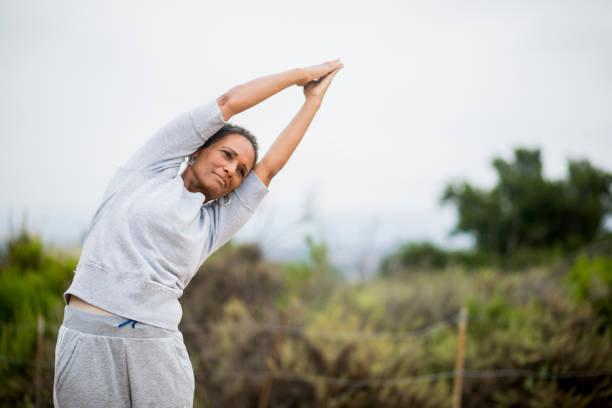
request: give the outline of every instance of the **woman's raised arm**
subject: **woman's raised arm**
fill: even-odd
[[[219,97],[217,101],[224,120],[229,120],[232,116],[245,110],[261,102],[269,97],[290,86],[295,85],[303,86],[316,79],[322,77],[331,71],[337,68],[341,64],[339,60],[335,60],[304,68],[299,68],[259,78],[237,86],[231,89]]]
[[[284,166],[294,151],[301,140],[319,108],[323,98],[333,78],[339,70],[343,68],[343,64],[338,61],[334,68],[326,73],[326,75],[318,80],[313,80],[304,85],[305,102],[302,107],[283,131],[276,139],[265,155],[262,160],[258,162],[253,170],[263,183],[268,186],[271,180]]]

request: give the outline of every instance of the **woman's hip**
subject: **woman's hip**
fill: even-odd
[[[54,400],[57,406],[135,406],[192,406],[194,387],[193,370],[180,332],[168,330],[140,323],[122,325],[126,320],[118,316],[91,313],[66,306],[64,322],[59,331],[56,348],[54,388]]]

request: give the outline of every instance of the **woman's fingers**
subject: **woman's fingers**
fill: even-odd
[[[341,65],[340,59],[336,59],[336,60],[326,62],[322,64],[312,67],[315,68],[314,73],[313,71],[314,76],[313,80],[321,78],[333,71],[340,65]]]
[[[319,79],[317,85],[316,83],[316,87],[320,89],[324,93],[327,89],[335,76],[339,71],[339,70],[343,68],[343,64],[342,64],[338,66],[333,70],[320,79]]]
[[[341,63],[331,71],[319,79],[311,81],[304,86],[304,93],[307,98],[317,97],[318,98],[322,98],[327,90],[331,82],[339,70],[345,66]]]
[[[335,59],[337,60],[328,61],[321,64],[315,65],[308,67],[304,68],[304,78],[296,84],[303,86],[312,81],[323,77],[334,70],[341,65],[340,59]]]
[[[326,70],[325,74],[327,74],[337,69],[338,69],[338,67],[342,65],[342,64],[339,58],[338,59],[331,61],[329,61],[326,65]]]
[[[337,66],[331,71],[322,78],[321,81],[324,85],[326,89],[327,88],[335,76],[344,66],[341,62],[340,65]]]

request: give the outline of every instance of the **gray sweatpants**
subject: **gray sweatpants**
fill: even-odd
[[[118,316],[89,313],[66,305],[63,324],[59,331],[55,353],[54,404],[58,407],[192,407],[194,391],[193,370],[180,332],[168,330],[140,323],[133,328],[131,323],[121,327],[117,326],[127,320]]]

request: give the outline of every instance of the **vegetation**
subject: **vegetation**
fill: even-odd
[[[41,316],[49,323],[44,331],[43,357],[45,357],[41,392],[43,400],[49,404],[52,400],[52,384],[53,380],[52,359],[57,331],[57,323],[61,321],[63,304],[61,295],[70,282],[77,260],[72,256],[61,252],[45,249],[40,238],[22,229],[18,234],[8,240],[0,257],[0,367],[0,406],[30,406],[34,403],[36,390],[32,387],[36,364],[37,316]]]
[[[547,180],[543,178],[540,150],[515,149],[514,162],[507,162],[500,158],[493,159],[493,163],[498,175],[498,183],[492,190],[487,191],[465,182],[448,185],[441,202],[456,204],[459,217],[455,232],[466,232],[474,236],[478,250],[511,257],[521,249],[542,249],[559,248],[566,251],[573,251],[589,243],[602,234],[605,217],[612,213],[612,175],[594,167],[586,160],[568,162],[568,176],[563,180]]]
[[[583,253],[570,270],[567,279],[568,284],[571,297],[578,301],[590,304],[592,309],[601,319],[599,327],[601,331],[608,331],[612,336],[612,258],[599,256],[590,259]]]
[[[356,286],[337,282],[325,299],[314,301],[306,291],[284,304],[279,319],[277,293],[302,281],[302,277],[283,273],[281,267],[270,273],[274,289],[253,306],[239,293],[227,295],[222,314],[215,319],[204,319],[197,328],[184,328],[198,378],[198,401],[203,406],[256,406],[268,379],[272,377],[269,406],[321,406],[344,407],[395,406],[450,407],[452,379],[444,378],[433,381],[394,383],[397,379],[426,378],[433,373],[453,372],[457,346],[456,315],[461,305],[468,305],[469,319],[466,347],[466,369],[489,375],[464,379],[463,403],[471,407],[558,406],[579,407],[608,406],[612,400],[612,338],[600,329],[610,318],[609,308],[599,306],[609,293],[585,291],[584,263],[603,265],[602,280],[612,276],[609,256],[591,259],[579,258],[575,265],[538,268],[512,273],[486,268],[470,272],[460,268],[448,268],[435,274],[414,271],[401,277],[376,279]],[[251,272],[245,261],[241,278],[232,274],[232,279],[248,281]],[[564,373],[587,371],[598,375],[563,378]],[[228,258],[235,262],[241,258],[241,249],[235,247]],[[184,296],[205,299],[204,293],[187,292]],[[195,283],[196,287],[206,281],[206,268]],[[266,270],[261,258],[252,271]],[[224,259],[220,256],[208,267],[217,268]],[[515,370],[513,375],[502,376],[499,370]],[[597,281],[588,288],[599,288]],[[273,325],[257,325],[263,321]]]
[[[514,270],[536,265],[548,265],[573,257],[580,248],[591,247],[612,249],[612,233],[604,228],[606,217],[612,215],[612,175],[591,165],[587,160],[569,160],[567,177],[562,180],[548,180],[543,177],[540,151],[517,148],[514,153],[514,162],[508,162],[496,157],[492,163],[498,175],[498,182],[490,191],[474,186],[465,181],[447,184],[441,203],[455,205],[458,213],[458,221],[452,233],[467,233],[475,239],[475,249],[448,251],[429,242],[411,242],[401,246],[383,259],[379,272],[383,276],[390,276],[416,270],[441,270],[450,266],[460,266],[470,269],[486,267],[494,267],[506,270]]]
[[[584,254],[571,264],[527,269],[522,272],[501,272],[487,267],[473,270],[451,266],[434,274],[424,271],[377,279],[355,285],[344,284],[328,261],[324,244],[310,241],[310,258],[286,266],[267,262],[256,245],[228,245],[213,256],[193,279],[182,300],[185,315],[181,326],[196,375],[196,406],[257,406],[264,389],[269,389],[269,406],[390,407],[394,406],[449,407],[457,345],[456,314],[461,305],[468,305],[469,313],[466,346],[466,371],[477,374],[464,378],[463,404],[472,407],[560,406],[587,407],[609,406],[612,399],[612,350],[610,294],[612,278],[612,256]],[[2,308],[0,406],[32,406],[36,345],[35,315],[42,314],[47,321],[44,346],[43,397],[47,405],[51,404],[53,348],[62,308],[61,295],[69,283],[76,260],[60,253],[50,253],[37,238],[24,233],[8,242],[0,271]],[[501,376],[499,370],[517,370]]]
[[[183,316],[181,327],[196,376],[196,407],[319,407],[450,407],[458,343],[457,316],[462,305],[468,309],[462,403],[469,407],[606,407],[612,405],[612,246],[602,226],[604,216],[610,212],[610,176],[585,162],[571,162],[568,179],[560,181],[543,180],[538,151],[518,150],[513,163],[494,161],[501,181],[489,192],[466,184],[449,186],[443,200],[457,204],[459,212],[457,231],[474,233],[477,244],[473,251],[446,251],[429,243],[408,243],[384,259],[375,278],[356,284],[347,284],[329,261],[326,244],[307,238],[310,256],[298,262],[279,264],[267,261],[256,244],[227,244],[207,261],[182,296]],[[31,384],[38,366],[42,368],[41,406],[52,405],[53,359],[55,342],[63,308],[61,296],[71,280],[77,257],[46,247],[39,238],[24,230],[7,240],[0,262],[0,406],[34,406],[36,390]],[[42,346],[37,345],[37,315],[46,321]]]

